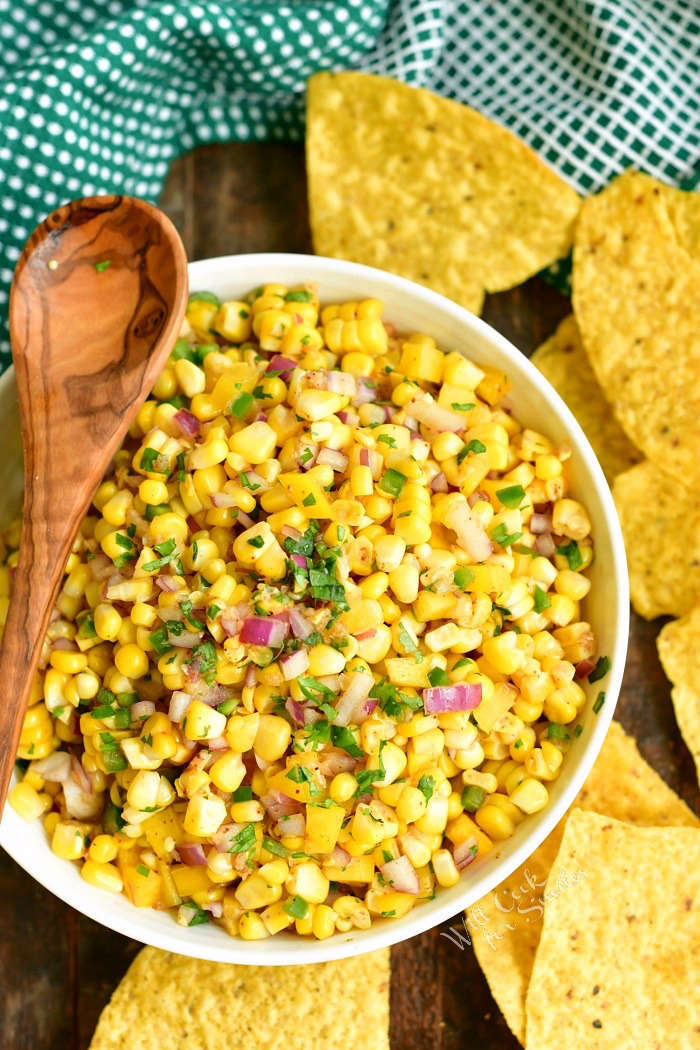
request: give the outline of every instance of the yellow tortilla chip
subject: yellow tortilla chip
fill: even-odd
[[[303,966],[271,967],[220,964],[185,957],[147,947],[138,954],[101,1015],[89,1050],[232,1050],[346,1050],[347,1046],[362,1045],[377,1050],[389,1050],[389,949],[344,960]]]
[[[580,201],[576,193],[515,135],[464,105],[384,77],[354,72],[317,74],[308,81],[307,148],[310,217],[316,253],[378,265],[438,290],[475,312],[479,312],[484,293],[513,287],[568,252]]]
[[[699,782],[700,778],[700,605],[683,618],[669,623],[663,628],[657,638],[657,647],[664,670],[672,685],[671,696],[679,729],[695,763]]]
[[[588,438],[609,482],[618,474],[628,469],[642,458],[615,419],[596,378],[582,344],[575,318],[571,315],[562,321],[552,336],[535,351],[531,359],[561,396],[573,413]]]
[[[496,889],[468,911],[469,929],[476,955],[494,996],[510,1028],[521,1043],[525,1044],[525,1002],[536,952],[540,939],[544,909],[543,890],[559,848],[566,823],[564,818],[529,859]],[[641,757],[634,740],[613,720],[600,755],[573,805],[609,815],[638,825],[700,825],[699,821],[685,804]]]
[[[544,924],[527,996],[527,1050],[607,1050],[669,1048],[687,1050],[698,1045],[700,938],[700,831],[696,828],[633,827],[604,816],[575,810],[568,819],[562,843],[547,883]]]
[[[683,615],[700,602],[700,492],[689,489],[661,471],[649,461],[645,461],[616,477],[613,487],[613,493],[624,537],[630,578],[631,602],[638,613],[648,619],[663,615]]]
[[[700,262],[694,255],[699,243],[697,195],[682,194],[641,173],[629,172],[615,179],[605,190],[584,202],[576,229],[573,272],[573,303],[583,342],[598,379],[628,437],[651,460],[686,484],[700,481]]]

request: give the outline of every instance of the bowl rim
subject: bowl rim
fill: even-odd
[[[504,881],[538,848],[571,806],[600,751],[614,713],[621,686],[627,651],[629,624],[629,586],[624,543],[614,504],[605,476],[587,438],[565,402],[524,354],[481,318],[430,289],[380,269],[343,260],[297,253],[269,252],[211,257],[188,264],[190,285],[212,271],[232,267],[238,283],[246,266],[266,268],[274,275],[276,265],[298,268],[301,280],[328,277],[355,279],[381,286],[418,301],[426,310],[445,315],[486,344],[497,347],[555,412],[594,481],[612,557],[612,566],[617,602],[606,703],[598,713],[589,738],[560,796],[546,807],[509,856],[501,858],[492,871],[469,882],[458,897],[441,900],[441,893],[397,920],[378,923],[349,940],[339,933],[324,941],[300,939],[282,944],[274,936],[265,940],[266,950],[250,952],[253,944],[222,932],[221,947],[192,935],[196,931],[176,925],[153,929],[139,917],[152,909],[137,910],[120,894],[120,902],[129,905],[113,916],[108,905],[112,895],[102,894],[92,902],[89,892],[85,898],[75,888],[52,885],[52,875],[37,860],[23,855],[21,835],[11,831],[7,815],[0,822],[0,846],[29,874],[62,901],[106,927],[145,944],[182,955],[214,961],[272,966],[301,965],[340,959],[387,947],[436,927],[448,919],[461,916],[464,910]],[[10,366],[0,378],[0,399],[12,384],[15,372]]]

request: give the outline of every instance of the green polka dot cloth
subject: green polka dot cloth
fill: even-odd
[[[700,169],[700,125],[697,89],[700,78],[700,10],[696,0],[355,0],[170,0],[0,0],[0,365],[9,362],[6,328],[7,296],[15,262],[30,231],[57,204],[89,193],[124,192],[156,201],[172,159],[200,144],[224,140],[302,139],[305,79],[317,70],[355,68],[390,75],[464,101],[516,132],[580,192],[594,191],[630,164],[689,189],[697,186]]]

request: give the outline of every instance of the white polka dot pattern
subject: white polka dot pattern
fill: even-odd
[[[172,158],[201,144],[221,140],[300,140],[303,133],[303,91],[306,78],[319,69],[361,68],[399,78],[465,101],[517,132],[581,192],[596,189],[630,164],[688,188],[697,186],[700,136],[696,89],[699,73],[700,18],[695,0],[521,0],[472,3],[468,0],[208,0],[194,4],[184,0],[0,0],[0,368],[7,364],[6,306],[13,267],[29,232],[50,209],[72,197],[118,191],[156,200]]]

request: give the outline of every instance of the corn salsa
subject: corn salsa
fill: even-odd
[[[259,939],[287,930],[319,939],[405,914],[440,891],[548,803],[548,786],[558,775],[587,696],[580,681],[596,669],[596,639],[581,612],[593,551],[589,515],[568,490],[568,447],[520,424],[508,398],[509,376],[439,347],[427,333],[402,334],[382,317],[382,304],[374,299],[321,306],[312,284],[291,288],[271,283],[234,302],[203,292],[191,295],[181,337],[98,490],[73,546],[46,638],[17,756],[22,773],[9,801],[26,820],[41,818],[56,855],[77,863],[86,882],[145,907],[170,910],[182,926],[212,921],[242,939]],[[5,610],[19,536],[16,524],[5,533],[2,606]]]

